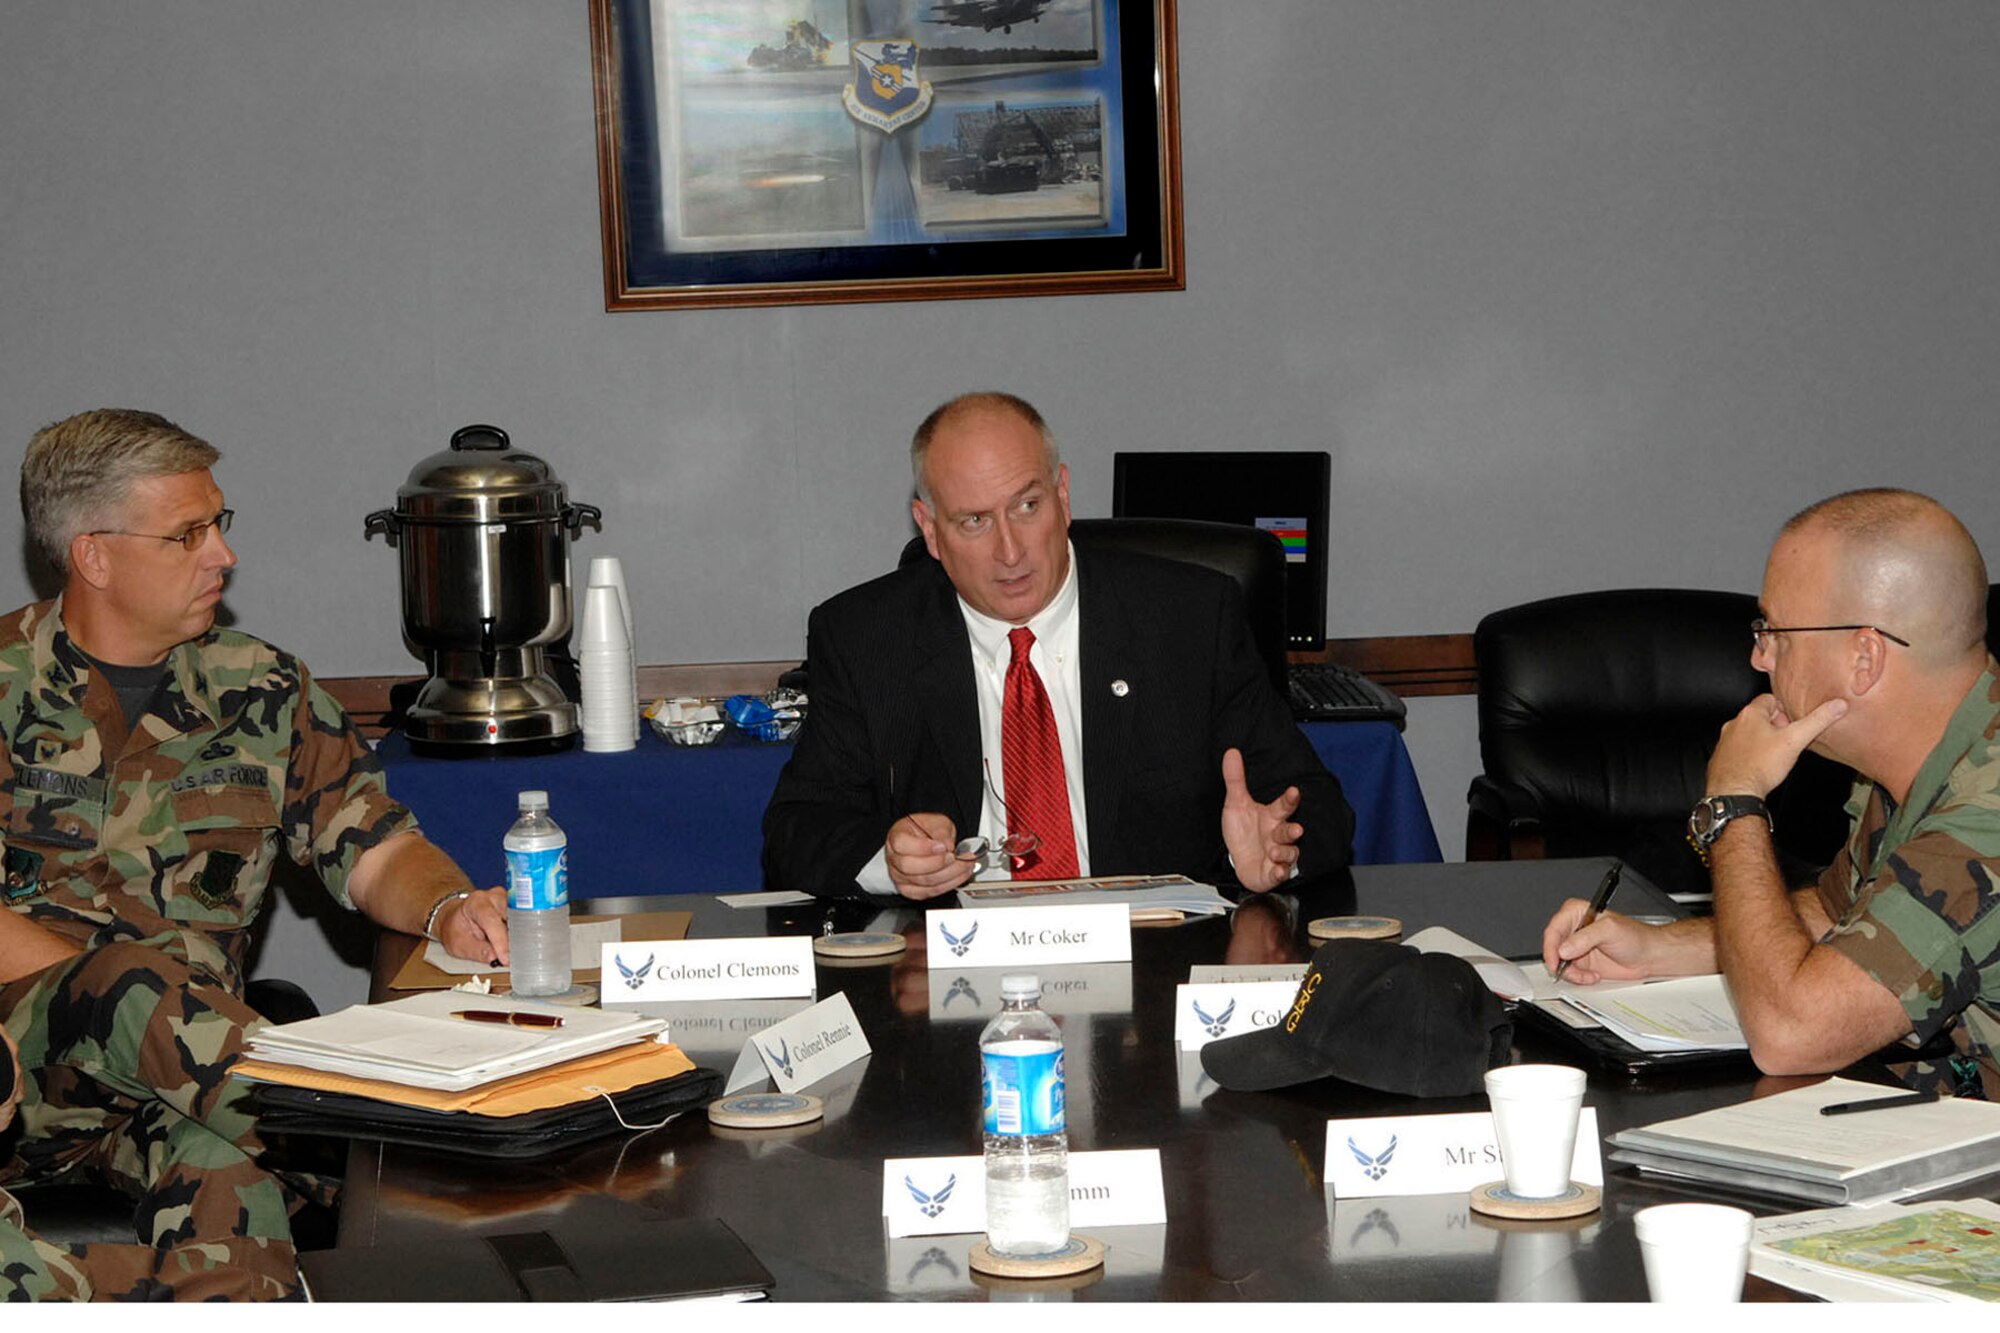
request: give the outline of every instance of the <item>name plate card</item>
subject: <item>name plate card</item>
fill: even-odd
[[[767,1074],[780,1092],[791,1093],[813,1084],[872,1052],[846,994],[838,993],[802,1012],[771,1025],[745,1043],[727,1082],[726,1093],[759,1084]]]
[[[1129,1013],[1132,1008],[1132,967],[1118,964],[1082,964],[1038,968],[1037,975],[1042,987],[1041,1009],[1059,1018],[1086,1014]],[[999,983],[1005,971],[997,969],[933,970],[927,973],[931,1020],[986,1020],[1002,1011]]]
[[[984,1160],[981,1156],[888,1159],[884,1163],[882,1207],[889,1237],[978,1233],[985,1231]],[[1119,1225],[1165,1224],[1166,1219],[1160,1155],[1157,1149],[1072,1152],[1068,1157],[1071,1225],[1072,1231]]]
[[[1286,979],[1235,984],[1225,983],[1182,984],[1176,987],[1175,1040],[1182,1050],[1198,1049],[1209,1041],[1275,1026],[1285,1018],[1298,994],[1298,981]]]
[[[602,946],[600,1004],[604,1006],[643,1002],[812,996],[815,985],[814,960],[809,936],[787,936],[609,943]]]
[[[1502,1161],[1490,1112],[1328,1120],[1323,1174],[1327,1189],[1340,1198],[1462,1193],[1504,1177]],[[1595,1108],[1586,1106],[1581,1109],[1571,1180],[1601,1187],[1603,1179]]]
[[[927,965],[931,970],[1095,962],[1129,962],[1131,958],[1130,914],[1126,905],[1114,903],[1074,906],[1003,907],[933,911],[926,916],[928,940]]]
[[[1288,980],[1296,987],[1309,969],[1309,964],[1303,962],[1244,965],[1218,964],[1195,964],[1190,967],[1188,980],[1190,984],[1221,983],[1242,983]]]

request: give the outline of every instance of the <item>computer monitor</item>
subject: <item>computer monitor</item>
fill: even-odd
[[[1330,455],[1324,451],[1117,451],[1114,457],[1113,516],[1174,517],[1251,525],[1274,531],[1286,549],[1286,616],[1288,645],[1294,651],[1316,651],[1324,647],[1328,573],[1327,542],[1330,506]]]

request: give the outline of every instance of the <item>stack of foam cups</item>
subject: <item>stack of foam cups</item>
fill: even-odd
[[[643,727],[643,719],[637,707],[638,693],[636,672],[637,656],[637,642],[632,602],[623,573],[621,560],[616,557],[594,557],[591,562],[587,587],[608,586],[616,588],[630,652],[632,696],[635,701],[633,735],[635,741],[640,738]]]
[[[581,714],[585,750],[596,752],[623,751],[635,748],[638,712],[634,676],[632,639],[622,610],[619,589],[611,584],[594,584],[586,589],[580,627],[578,657],[582,699]]]

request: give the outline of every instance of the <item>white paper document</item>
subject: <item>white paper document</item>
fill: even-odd
[[[985,905],[1073,905],[1115,903],[1126,905],[1134,920],[1172,919],[1175,913],[1183,917],[1226,914],[1231,905],[1214,887],[1177,875],[1095,877],[1071,880],[976,883],[958,889],[959,902],[967,908]]]
[[[1619,986],[1611,990],[1565,986],[1563,1000],[1594,1018],[1631,1045],[1643,1051],[1747,1050],[1747,1042],[1722,975],[1714,974]]]
[[[621,922],[616,919],[588,922],[572,920],[569,927],[572,971],[598,968],[601,946],[621,940]],[[460,958],[449,953],[439,941],[428,941],[425,948],[424,961],[446,974],[464,976],[480,975],[491,976],[508,974],[508,968]]]
[[[1822,1209],[1757,1220],[1753,1237],[1749,1270],[1775,1283],[1829,1300],[1940,1303],[2000,1301],[2000,1204],[1983,1199]]]
[[[2000,1105],[1976,1100],[1946,1098],[1935,1102],[1851,1115],[1822,1116],[1821,1106],[1891,1095],[1897,1090],[1837,1077],[1809,1086],[1615,1134],[1611,1138],[1615,1158],[1659,1173],[1743,1185],[1771,1193],[1829,1203],[1863,1203],[1936,1189],[2000,1170]]]
[[[434,990],[382,1005],[360,1005],[300,1022],[263,1029],[248,1040],[254,1056],[266,1061],[432,1089],[457,1091],[651,1037],[666,1027],[662,1019],[553,1005],[509,997]],[[458,1011],[518,1012],[559,1017],[562,1027],[540,1029],[454,1018]]]

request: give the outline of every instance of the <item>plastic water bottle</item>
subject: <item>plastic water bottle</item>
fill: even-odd
[[[1036,975],[1006,975],[1001,979],[1002,1010],[985,1028],[980,1037],[983,1073],[987,1240],[994,1253],[1020,1257],[1042,1255],[1062,1250],[1070,1238],[1063,1040],[1059,1027],[1039,1006],[1041,987]]]
[[[537,790],[518,793],[519,816],[504,838],[509,890],[509,933],[512,993],[525,996],[554,995],[572,988],[569,928],[566,835],[549,816],[547,792]]]

